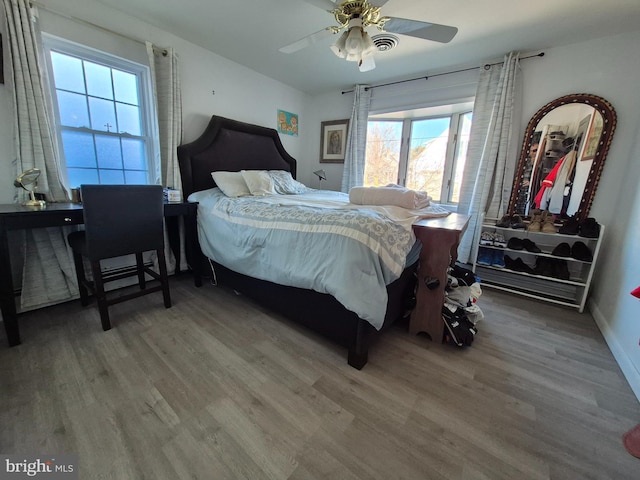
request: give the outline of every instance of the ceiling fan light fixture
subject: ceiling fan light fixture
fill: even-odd
[[[377,52],[378,50],[372,39],[369,34],[365,31],[363,31],[362,40],[362,58],[370,56]]]
[[[348,31],[343,33],[336,43],[331,48],[334,53],[339,57],[349,61],[357,62],[361,64],[363,59],[372,55],[377,52],[377,48],[368,33],[360,26],[352,26]]]
[[[361,27],[351,27],[346,40],[345,47],[347,53],[347,57],[358,56],[360,52],[362,52],[364,43],[363,38],[363,32]]]
[[[346,58],[347,54],[346,53],[346,42],[349,32],[345,30],[339,38],[335,43],[335,44],[331,46],[331,50],[335,53],[334,54],[340,58]]]

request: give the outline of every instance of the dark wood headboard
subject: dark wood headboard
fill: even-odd
[[[212,116],[208,126],[199,138],[190,143],[179,146],[177,149],[184,199],[194,192],[216,187],[210,172],[217,171],[264,170],[287,170],[296,178],[296,160],[286,152],[275,129],[259,126],[217,116]]]

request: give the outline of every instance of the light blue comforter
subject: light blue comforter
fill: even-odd
[[[387,298],[386,286],[398,278],[416,241],[411,228],[393,221],[373,208],[349,205],[347,195],[333,191],[329,199],[328,192],[312,190],[299,195],[229,198],[216,188],[191,194],[189,201],[198,201],[198,236],[203,253],[213,260],[236,272],[283,285],[293,286],[330,294],[348,309],[378,329],[382,327],[386,310]],[[419,251],[419,244],[413,251],[415,259]]]

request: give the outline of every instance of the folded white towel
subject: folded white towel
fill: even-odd
[[[365,205],[390,205],[397,206],[412,210],[424,208],[429,206],[431,199],[426,192],[412,190],[399,185],[388,185],[384,187],[353,187],[349,193],[349,201],[354,204]]]

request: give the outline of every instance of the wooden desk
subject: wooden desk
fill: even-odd
[[[66,203],[48,203],[45,208],[28,207],[16,204],[0,205],[0,308],[9,345],[14,346],[20,344],[20,338],[17,313],[15,303],[15,293],[11,268],[10,255],[8,240],[8,230],[15,230],[83,224],[83,208],[81,204]],[[194,249],[197,241],[196,219],[197,209],[197,203],[165,203],[164,208],[170,246],[179,266],[180,260],[180,246],[179,241],[178,218],[183,216],[185,225],[185,238],[187,261],[196,258]],[[201,261],[191,261],[196,286],[201,286]],[[180,272],[177,267],[176,273]]]
[[[413,225],[415,236],[423,243],[419,262],[416,298],[416,306],[411,315],[409,329],[410,333],[415,334],[422,332],[428,333],[433,341],[441,342],[443,338],[444,325],[441,311],[445,296],[445,287],[447,283],[447,268],[457,260],[457,249],[461,238],[467,227],[470,216],[462,214],[453,213],[446,217],[420,220]],[[425,284],[425,278],[435,278],[439,279],[439,285],[431,291]]]

